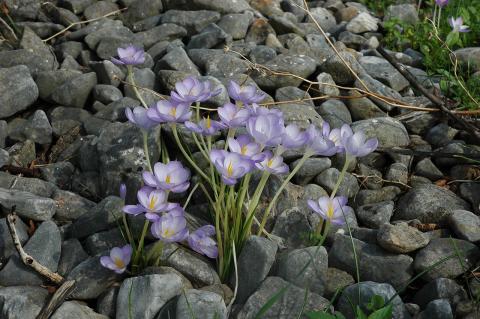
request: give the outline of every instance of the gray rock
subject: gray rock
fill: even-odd
[[[396,91],[400,91],[404,89],[409,86],[409,82],[385,59],[374,56],[364,56],[359,59],[360,65],[364,68],[367,73],[375,79],[387,85]]]
[[[312,74],[313,74],[316,68],[316,62],[312,58],[302,55],[292,55],[280,54],[272,60],[265,64],[266,67],[274,71],[291,73],[306,79]],[[278,75],[270,75],[266,76],[257,72],[253,76],[256,83],[264,90],[274,90],[278,88],[289,86],[293,86],[297,87],[301,84],[302,80],[298,78]]]
[[[103,254],[106,255],[112,248],[117,247],[123,246],[125,243],[125,239],[122,234],[119,228],[115,228],[110,230],[96,233],[91,235],[85,239],[85,243],[84,243],[86,251],[91,255]]]
[[[328,10],[324,8],[320,7],[310,8],[311,16],[309,15],[306,21],[307,22],[312,22],[316,21],[325,32],[331,32],[336,26],[336,20],[332,13]]]
[[[11,190],[26,191],[38,196],[43,197],[51,197],[56,190],[56,188],[53,184],[37,178],[31,178],[13,175],[11,175],[5,172],[0,172],[0,185]]]
[[[317,77],[317,82],[319,82],[318,87],[320,96],[321,95],[339,96],[340,92],[336,85],[335,81],[334,81],[332,76],[328,73],[320,73]]]
[[[438,278],[428,283],[419,290],[414,296],[413,301],[417,304],[422,308],[423,308],[431,301],[438,299],[444,299],[448,300],[451,304],[455,305],[462,300],[466,298],[467,295],[464,289],[457,283],[454,280],[446,278]]]
[[[262,45],[257,45],[251,50],[250,55],[250,59],[253,63],[264,64],[273,59],[277,56],[275,49]]]
[[[37,221],[43,221],[51,219],[55,212],[55,201],[49,198],[40,197],[28,192],[13,190],[9,190],[0,188],[0,198],[1,206],[8,210],[15,206],[16,206],[16,213],[23,218],[30,219]]]
[[[115,65],[109,60],[105,60],[101,62],[91,62],[89,65],[95,72],[97,75],[98,83],[103,84],[116,86],[117,88],[120,83],[120,80],[122,80],[126,77],[122,70]]]
[[[162,260],[164,265],[174,268],[186,277],[196,286],[205,286],[220,283],[220,279],[217,273],[211,264],[204,258],[202,258],[188,250],[181,247],[175,244],[171,244],[169,245],[164,245]]]
[[[177,301],[176,312],[176,319],[187,319],[191,318],[191,314],[201,314],[202,318],[211,319],[215,318],[222,319],[227,319],[227,310],[224,302],[221,296],[213,292],[191,289],[184,292]]]
[[[331,99],[326,101],[316,108],[317,111],[322,117],[330,126],[332,128],[340,128],[344,124],[352,124],[352,119],[350,113],[348,109],[342,101],[333,99]]]
[[[62,0],[60,1],[59,2],[59,6],[60,6],[71,11],[76,14],[82,13],[93,1],[91,0]]]
[[[16,252],[9,229],[7,225],[6,218],[2,218],[0,221],[0,258],[4,258],[6,259]],[[22,245],[27,241],[29,237],[27,233],[27,227],[21,219],[17,219],[15,225],[15,226],[19,240]]]
[[[353,33],[362,33],[370,31],[374,31],[373,32],[378,30],[378,26],[379,20],[368,13],[366,12],[360,12],[356,17],[349,21],[346,27],[347,31],[349,31]]]
[[[311,158],[307,159],[302,167],[298,171],[294,176],[294,180],[297,185],[306,185],[316,176],[327,169],[331,167],[331,160],[327,157],[321,157],[317,158]],[[293,170],[297,165],[300,160],[300,158],[290,164],[290,169]]]
[[[134,81],[136,85],[142,87],[152,90],[155,88],[156,77],[153,71],[147,68],[139,69],[134,67],[133,72]],[[151,105],[155,103],[158,99],[156,95],[148,91],[144,90],[139,90],[139,94],[147,105]],[[125,96],[134,99],[139,99],[136,94],[132,86],[124,86],[124,90]]]
[[[394,201],[382,201],[382,202],[360,206],[356,211],[357,217],[360,223],[370,228],[378,229],[384,224],[390,222],[390,218],[392,217],[394,208]]]
[[[69,237],[74,238],[83,238],[98,232],[112,228],[117,226],[117,220],[122,217],[123,213],[122,210],[124,203],[120,197],[110,196],[104,199],[94,207],[90,209],[87,213],[83,214],[77,219],[73,223],[68,234]]]
[[[429,302],[424,311],[419,314],[418,318],[421,319],[437,318],[440,319],[453,319],[454,317],[451,306],[450,305],[448,301],[444,299],[439,299]]]
[[[392,5],[388,6],[384,17],[384,21],[392,20],[393,19],[397,19],[405,23],[415,25],[419,20],[418,12],[415,5],[411,4],[400,4],[396,5]]]
[[[295,285],[301,288],[309,289],[313,292],[323,296],[325,288],[325,278],[327,274],[328,262],[328,257],[326,249],[320,246],[315,246],[293,250],[281,256],[277,262],[277,276],[278,276]]]
[[[201,32],[206,27],[212,23],[216,23],[220,19],[221,15],[217,12],[205,10],[186,11],[182,10],[169,10],[163,14],[161,18],[161,23],[170,23],[175,24],[182,27],[186,29],[189,35],[194,35]]]
[[[25,65],[29,70],[31,75],[35,77],[39,73],[43,71],[54,70],[58,68],[58,62],[54,59],[54,55],[49,52],[47,53],[43,51],[35,52],[33,50],[25,49],[20,49],[16,50],[0,51],[0,67],[4,68],[8,68],[16,66],[23,68],[19,65]],[[25,91],[27,94],[28,99],[23,100],[24,104],[28,100],[30,104],[37,98],[33,99],[37,91],[35,90],[30,92]],[[29,80],[30,84],[27,85],[32,88],[34,87]],[[23,70],[21,74],[25,74]],[[18,97],[18,94],[13,95]],[[6,83],[3,80],[2,83]],[[15,89],[14,85],[13,89]]]
[[[354,97],[346,100],[346,104],[350,112],[351,116],[354,121],[367,120],[367,119],[387,117],[387,114],[384,112],[374,103],[368,98],[364,97],[360,97],[360,93],[352,90],[348,92],[348,95]]]
[[[380,227],[377,236],[377,241],[379,245],[385,249],[394,253],[408,253],[424,247],[429,243],[429,238],[421,232],[416,227],[411,227],[406,223],[399,223],[395,225],[385,224]]]
[[[115,283],[119,281],[123,277],[102,266],[100,262],[100,256],[90,257],[79,264],[68,273],[67,280],[76,280],[76,285],[71,297],[75,299],[83,300],[96,298],[103,292]]]
[[[278,236],[284,239],[286,246],[290,248],[298,248],[305,247],[304,242],[305,241],[303,236],[313,231],[314,229],[310,222],[306,213],[298,208],[294,207],[286,210],[277,216],[274,227],[272,231],[272,235]]]
[[[141,42],[146,50],[150,48],[155,44],[162,41],[169,41],[181,38],[187,35],[187,31],[183,28],[172,23],[167,23],[155,27],[149,30],[141,32],[135,34],[135,40]]]
[[[184,49],[180,47],[177,47],[171,50],[158,61],[155,67],[156,70],[170,70],[181,71],[193,74],[193,75],[200,76],[200,73],[195,65],[190,59]]]
[[[394,216],[394,220],[407,220],[418,219],[425,223],[438,223],[447,215],[455,210],[469,210],[469,204],[449,190],[430,184],[424,184],[411,189],[399,199]]]
[[[9,136],[11,139],[19,141],[24,141],[28,139],[39,144],[50,144],[52,139],[52,128],[48,120],[47,116],[43,110],[38,110],[30,117],[29,121],[21,118],[17,118],[10,122],[8,126]]]
[[[218,12],[223,14],[228,13],[239,13],[252,8],[248,5],[248,1],[243,0],[239,0],[234,2],[227,2],[220,0],[192,0],[194,1],[186,0],[166,0],[165,5],[167,9],[173,9],[196,10],[209,10]]]
[[[70,189],[71,185],[71,179],[74,172],[75,168],[71,162],[60,161],[55,163],[51,163],[50,165],[41,167],[39,168],[41,176],[43,179],[58,186],[61,189]]]
[[[454,278],[463,273],[480,259],[480,249],[472,243],[463,240],[450,238],[435,238],[430,241],[430,243],[416,254],[414,264],[415,271],[418,273],[427,270],[436,263],[448,256],[452,256],[452,257],[433,268],[422,276],[427,282],[439,278]],[[462,257],[462,261],[460,262],[456,254],[458,252]]]
[[[460,196],[469,202],[473,208],[473,210],[476,214],[480,213],[480,197],[476,195],[479,194],[480,190],[480,185],[476,183],[470,183],[466,182],[468,183],[461,183],[459,188],[459,192]]]
[[[10,163],[10,157],[8,151],[4,150],[5,149],[0,148],[0,167],[4,167],[2,166],[7,165]]]
[[[66,82],[54,90],[51,95],[51,98],[54,102],[65,106],[83,108],[93,88],[97,83],[96,73],[91,72],[80,75]]]
[[[24,247],[25,252],[31,256],[41,264],[53,272],[57,272],[58,263],[60,258],[61,248],[61,239],[59,230],[55,223],[51,221],[46,221],[40,225]],[[13,255],[7,264],[0,272],[0,285],[9,286],[34,285],[39,285],[43,283],[45,278],[31,268],[23,264],[18,255]],[[17,274],[14,276],[11,274]]]
[[[97,101],[99,101],[105,104],[108,104],[115,101],[120,100],[123,96],[121,91],[116,87],[111,85],[101,84],[97,84],[93,89],[93,98]]]
[[[374,295],[382,296],[385,302],[392,298],[396,293],[395,289],[390,284],[384,283],[379,283],[371,281],[365,281],[349,286],[343,291],[336,308],[347,318],[354,318],[355,316],[353,308],[359,305],[363,311],[368,313],[367,305],[371,300]],[[407,319],[411,318],[403,302],[399,296],[395,296],[392,301],[393,309],[392,318],[397,319]],[[360,295],[360,301],[359,298],[359,293]],[[360,293],[358,292],[360,288]]]
[[[217,24],[219,27],[232,37],[233,40],[237,40],[245,38],[249,26],[253,19],[253,16],[247,12],[242,14],[230,14],[224,15],[221,19]]]
[[[38,97],[38,89],[29,72],[28,68],[22,64],[14,67],[0,69],[0,89],[0,103],[2,107],[0,111],[0,118],[5,118],[26,109],[34,103]]]
[[[174,274],[167,274],[163,275],[151,275],[136,277],[132,277],[124,280],[120,288],[117,299],[116,312],[116,318],[119,319],[129,318],[129,313],[134,318],[154,319],[159,310],[171,299],[182,293],[182,282],[180,277]],[[130,296],[135,296],[135,302],[130,302]]]
[[[123,2],[123,5],[128,6],[128,10],[123,13],[122,21],[123,20],[125,24],[132,28],[135,22],[142,20],[142,21],[153,16],[156,17],[163,9],[163,4],[161,0],[149,0],[145,1],[138,0],[132,1]]]
[[[73,319],[71,318],[80,319],[108,319],[108,317],[97,313],[93,310],[87,306],[74,301],[67,301],[62,303],[60,307],[56,310],[50,318],[53,319]]]
[[[228,34],[215,24],[212,23],[203,29],[201,33],[192,36],[187,46],[188,49],[192,49],[203,48],[207,49],[215,47],[222,43],[227,43],[231,42],[231,38]]]
[[[264,313],[262,318],[269,319],[284,319],[296,317],[302,312],[317,311],[322,310],[329,304],[328,300],[313,292],[305,293],[305,289],[302,289],[290,284],[279,277],[267,277],[262,283],[255,293],[249,297],[237,317],[239,319],[250,319],[255,318],[261,308],[279,291],[288,287],[278,300]],[[306,301],[304,296],[307,296]]]
[[[321,128],[323,121],[320,115],[316,111],[311,101],[306,101],[304,102],[299,102],[280,104],[276,107],[283,112],[284,120],[286,124],[295,124],[305,130],[311,123]],[[310,97],[308,93],[298,88],[291,86],[287,86],[277,89],[275,95],[275,99],[278,101],[288,101]]]
[[[385,176],[386,184],[390,184],[403,186],[407,185],[409,177],[408,166],[403,163],[392,163],[394,164],[390,165],[385,174]]]
[[[0,148],[4,148],[5,146],[5,139],[7,138],[8,132],[8,125],[6,121],[2,120],[0,120]]]
[[[0,288],[0,315],[6,319],[35,319],[49,298],[49,294],[47,290],[40,287],[20,286],[14,287],[4,287]]]
[[[102,294],[97,298],[97,305],[96,309],[99,313],[107,316],[111,318],[115,318],[116,306],[116,302],[119,290],[119,287],[112,287],[112,288],[108,290]]]
[[[9,163],[14,166],[21,167],[27,167],[32,161],[36,159],[35,144],[33,141],[27,140],[24,142],[20,142],[15,144],[8,149]]]
[[[360,176],[361,181],[361,185],[364,186],[369,189],[376,190],[381,189],[383,185],[383,173],[378,170],[362,163],[357,164],[357,172]]]
[[[356,249],[356,253],[358,258],[360,277],[363,280],[390,283],[393,287],[401,288],[411,279],[413,271],[412,270],[413,259],[409,256],[389,253],[385,251],[378,246],[373,244],[368,244],[357,239],[353,239]],[[337,234],[329,254],[329,266],[337,268],[346,271],[352,275],[356,273],[354,258],[351,239],[347,236]]]
[[[433,146],[438,147],[446,145],[450,143],[458,132],[458,130],[449,126],[448,124],[444,123],[439,123],[429,129],[424,139]]]
[[[363,131],[368,138],[377,138],[379,142],[379,147],[384,147],[407,146],[410,142],[409,138],[408,133],[402,123],[392,118],[388,117],[378,118],[357,121],[352,124],[352,129],[354,132]]]
[[[315,179],[315,182],[327,190],[327,192],[331,193],[336,184],[338,179],[340,175],[340,171],[335,168],[328,168],[328,169],[319,174]],[[349,198],[353,198],[357,194],[359,190],[359,186],[357,180],[352,174],[346,173],[344,178],[339,187],[337,193],[337,195],[345,196]]]
[[[273,242],[265,238],[256,236],[251,236],[245,243],[238,258],[238,289],[236,301],[239,303],[244,303],[253,292],[259,287],[261,283],[267,276],[275,260],[275,255],[277,251],[277,245]],[[235,286],[235,278],[233,275],[231,279],[232,286]]]
[[[448,223],[454,232],[459,238],[467,240],[471,242],[476,242],[480,241],[480,217],[471,212],[464,210],[454,210],[448,218]]]
[[[415,167],[415,173],[419,175],[427,178],[433,181],[440,179],[445,175],[435,166],[435,165],[429,158],[425,158],[421,160],[420,160]]]
[[[355,78],[349,69],[345,65],[342,59],[348,63],[353,71],[358,74],[362,71],[362,67],[360,65],[357,61],[354,55],[349,52],[345,51],[341,51],[338,56],[335,54],[326,56],[324,62],[320,67],[321,71],[327,73],[331,75],[335,83],[339,85],[346,85],[350,84],[355,81]]]
[[[107,1],[99,1],[93,3],[86,8],[85,8],[84,12],[83,12],[86,19],[95,19],[103,16],[111,12],[118,10],[118,6],[114,3]]]
[[[248,64],[243,60],[239,58],[233,56],[227,55],[214,55],[205,65],[206,74],[213,77],[224,78],[232,78],[239,74],[243,74],[247,73],[248,69]]]
[[[354,84],[356,88],[365,90],[365,86],[372,92],[378,92],[376,93],[390,98],[394,100],[401,100],[402,96],[396,91],[370,76],[364,70],[363,73],[359,74],[360,79],[356,79]],[[394,109],[394,106],[388,103],[381,99],[373,98],[375,97],[370,97],[371,100],[380,107],[384,111],[388,112]]]
[[[325,286],[324,297],[325,297],[331,300],[334,296],[346,287],[351,285],[355,283],[354,279],[351,275],[346,272],[333,267],[329,267],[326,274],[325,281]]]
[[[463,64],[469,67],[473,72],[478,71],[480,71],[480,47],[470,47],[466,48],[462,48],[455,51],[454,52],[454,53],[459,61]]]
[[[79,264],[84,261],[89,257],[87,253],[84,250],[79,240],[74,238],[75,239],[70,239],[63,242],[61,250],[61,254],[58,267],[58,273],[62,275],[66,275],[74,268]]]

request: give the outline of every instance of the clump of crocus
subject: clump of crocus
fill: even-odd
[[[125,48],[118,48],[117,51],[118,54],[118,58],[113,58],[111,59],[114,64],[123,65],[136,65],[143,64],[145,61],[145,54],[144,49],[133,46],[128,46]]]
[[[188,77],[182,81],[175,83],[175,89],[177,90],[171,92],[171,96],[172,100],[181,103],[185,103],[189,105],[194,102],[202,102],[207,100],[221,93],[221,90],[212,90],[210,81],[201,81],[194,77]]]
[[[212,150],[210,153],[210,159],[213,164],[221,175],[222,181],[227,185],[233,185],[237,183],[237,180],[241,178],[252,170],[254,166],[254,162],[251,160],[237,153],[229,152],[222,150]]]
[[[153,236],[165,242],[178,242],[182,241],[186,239],[188,235],[188,230],[186,220],[184,216],[184,212],[182,208],[176,208],[160,217],[151,227],[151,231]]]
[[[157,123],[182,123],[189,120],[193,112],[190,109],[190,104],[176,101],[172,100],[162,100],[157,102],[154,106],[150,107],[147,112],[149,119]]]
[[[130,245],[126,245],[122,247],[114,247],[110,252],[109,256],[102,256],[100,259],[101,264],[105,267],[109,269],[114,271],[119,274],[123,273],[126,269],[130,262],[132,254],[132,248]]]
[[[150,119],[147,115],[147,109],[143,107],[137,107],[133,108],[133,110],[127,107],[126,109],[125,107],[125,113],[127,118],[131,123],[135,124],[142,129],[147,130],[148,130],[157,125],[158,125],[158,123]]]
[[[235,81],[230,81],[228,88],[227,88],[229,96],[234,100],[240,105],[249,105],[254,103],[258,103],[264,100],[267,94],[258,91],[254,85],[249,85],[239,86]]]
[[[191,122],[189,121],[185,122],[185,126],[190,130],[196,133],[198,133],[206,136],[210,136],[215,134],[219,131],[227,127],[226,126],[226,125],[221,122],[210,119],[210,117],[208,117],[201,120],[197,123]]]
[[[348,206],[346,206],[347,202],[347,198],[343,196],[340,196],[332,198],[328,196],[321,196],[317,201],[309,200],[307,202],[309,207],[316,213],[324,220],[330,223],[337,225],[341,225],[345,224],[345,220],[344,215]]]
[[[470,31],[470,30],[468,26],[463,24],[464,22],[462,17],[455,18],[453,17],[449,17],[448,20],[448,22],[452,29],[452,32],[458,32],[465,33]]]
[[[190,171],[184,167],[179,161],[171,161],[166,164],[160,163],[156,163],[154,166],[153,173],[149,172],[144,172],[143,177],[144,181],[148,186],[157,188],[176,193],[180,193],[186,191],[190,185],[189,181],[190,177]]]

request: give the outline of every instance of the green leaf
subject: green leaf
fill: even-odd
[[[258,312],[255,317],[255,319],[261,319],[266,312],[277,302],[290,287],[291,286],[286,286],[280,290],[271,297],[262,307]]]
[[[451,31],[447,36],[446,40],[446,44],[450,47],[454,46],[455,45],[459,42],[460,38],[459,33],[457,32]]]
[[[373,295],[370,301],[367,305],[367,309],[371,311],[375,311],[375,310],[383,308],[385,304],[384,298],[381,296],[377,295]]]
[[[385,307],[377,310],[368,316],[368,319],[391,319],[392,317],[393,308],[392,304],[390,304]]]
[[[360,307],[358,304],[356,307],[356,318],[359,319],[368,319],[367,315],[366,315]]]
[[[345,318],[341,313],[337,312],[336,312],[333,314],[331,314],[325,311],[315,311],[304,314],[310,319],[345,319]]]

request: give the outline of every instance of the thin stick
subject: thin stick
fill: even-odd
[[[62,276],[57,273],[54,273],[44,266],[39,263],[32,257],[26,253],[22,247],[21,243],[18,236],[15,226],[16,218],[17,218],[14,210],[16,206],[12,207],[11,213],[7,217],[7,224],[15,247],[19,254],[22,261],[25,265],[30,267],[34,269],[38,273],[47,278],[52,282],[56,284],[60,284],[65,280]]]
[[[456,122],[458,122],[470,133],[480,142],[480,135],[476,127],[459,117],[446,107],[444,102],[438,97],[432,94],[422,86],[408,70],[403,66],[398,63],[395,58],[388,54],[382,47],[378,47],[377,50],[382,56],[404,76],[410,83],[413,87],[417,89],[443,112]]]
[[[56,291],[48,303],[44,305],[44,306],[36,318],[37,319],[48,319],[55,310],[59,307],[75,288],[75,280],[70,280],[64,282]]]
[[[12,34],[14,39],[18,41],[18,38],[15,33],[13,29],[9,26],[7,22],[5,21],[0,17],[0,23],[2,23],[8,31]]]
[[[128,8],[123,8],[108,13],[102,16],[95,18],[83,21],[79,21],[75,22],[72,23],[62,30],[61,30],[53,35],[43,40],[43,42],[47,42],[56,37],[67,31],[73,27],[77,25],[79,25],[96,21],[116,14],[127,9]],[[47,4],[51,4],[48,2],[44,3]]]

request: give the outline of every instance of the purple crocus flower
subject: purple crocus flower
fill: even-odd
[[[377,148],[378,144],[378,140],[375,138],[373,138],[366,140],[366,137],[363,131],[361,131],[354,133],[349,125],[344,124],[341,129],[341,142],[346,153],[351,156],[358,157],[362,157],[367,155],[372,152]]]
[[[238,181],[236,180],[240,178],[251,171],[254,165],[254,162],[239,154],[222,150],[214,150],[216,149],[210,151],[210,159],[211,161],[219,172],[221,174],[222,180],[226,185],[233,185]]]
[[[151,232],[153,236],[165,242],[178,242],[182,241],[187,238],[188,234],[187,222],[184,216],[184,212],[182,208],[178,207],[160,217],[157,221],[152,224],[151,228]]]
[[[285,128],[283,123],[283,118],[273,113],[264,114],[252,117],[248,120],[246,128],[248,133],[255,139],[255,141],[264,146],[276,146],[281,143]]]
[[[193,112],[190,109],[190,105],[185,103],[179,103],[175,101],[171,100],[160,100],[153,106],[148,109],[147,114],[150,119],[158,123],[165,123],[163,122],[172,123],[182,123],[189,120]]]
[[[273,109],[275,108],[270,109],[266,107],[254,103],[250,105],[245,106],[250,112],[251,117],[255,117],[261,115],[265,115],[272,114],[277,116],[283,120],[283,112],[278,109]]]
[[[188,242],[191,248],[195,251],[201,254],[213,259],[217,258],[218,254],[218,250],[216,242],[211,238],[215,234],[215,230],[214,226],[210,225],[206,225],[201,227],[189,235]]]
[[[283,136],[282,137],[281,145],[285,148],[287,149],[291,149],[298,148],[302,146],[306,143],[308,142],[308,134],[305,132],[301,131],[297,125],[293,124],[290,124],[285,127],[285,131]]]
[[[141,128],[147,130],[157,125],[158,125],[158,123],[150,119],[147,115],[147,109],[143,107],[135,107],[132,111],[129,107],[125,108],[125,113],[127,118],[131,123],[135,124]]]
[[[202,102],[207,100],[221,93],[221,89],[219,89],[212,91],[210,82],[206,81],[200,82],[197,78],[193,77],[188,77],[182,81],[176,83],[175,86],[176,91],[171,91],[171,99],[180,103],[185,103],[190,105],[193,102]]]
[[[250,136],[246,135],[241,135],[236,138],[227,138],[228,146],[230,151],[241,155],[255,162],[259,162],[263,160],[265,156],[265,154],[261,152],[262,148],[258,143],[254,142]]]
[[[127,191],[127,188],[125,183],[121,183],[120,187],[119,188],[119,197],[124,200],[125,200]]]
[[[345,223],[344,214],[348,206],[346,206],[347,202],[347,198],[342,196],[334,197],[333,199],[328,196],[323,196],[318,199],[318,201],[308,200],[308,205],[315,213],[319,214],[321,218],[332,223],[332,224],[341,225]]]
[[[248,109],[236,106],[236,105],[231,103],[227,103],[222,107],[218,107],[218,114],[221,120],[227,127],[232,128],[237,128],[245,125],[250,116],[250,112]]]
[[[249,85],[241,86],[234,81],[230,81],[227,90],[230,97],[237,102],[241,102],[241,104],[248,105],[254,103],[258,103],[265,99],[266,93],[258,92],[257,88],[253,85]]]
[[[267,151],[263,153],[265,153],[265,157],[263,161],[255,164],[258,169],[266,171],[270,173],[278,175],[282,175],[288,173],[289,169],[287,165],[283,162],[283,157],[279,156],[274,156],[271,151]]]
[[[118,55],[118,59],[112,57],[111,60],[114,64],[123,65],[136,65],[143,64],[145,61],[145,54],[144,49],[133,46],[128,46],[125,48],[118,48],[117,51]]]
[[[158,213],[171,210],[179,206],[177,203],[170,203],[166,201],[168,196],[166,192],[160,189],[156,189],[146,186],[144,186],[138,191],[137,196],[139,204],[135,205],[128,205],[124,206],[123,211],[128,214],[134,215],[135,216],[144,213],[146,218],[151,221],[155,221],[159,218]]]
[[[449,25],[451,26],[453,30],[451,31],[456,32],[461,32],[463,33],[470,32],[469,26],[463,25],[463,18],[461,17],[456,18],[456,19],[453,17],[449,17],[448,20]]]
[[[436,5],[440,7],[445,7],[447,4],[448,6],[449,0],[435,0]]]
[[[104,267],[114,271],[119,274],[123,273],[130,262],[132,253],[132,248],[130,245],[126,245],[122,247],[114,247],[110,252],[109,256],[103,256],[100,258],[100,262],[102,265]]]
[[[209,119],[211,118],[209,117],[205,118],[201,120],[198,124],[189,121],[185,122],[185,124],[186,128],[193,132],[208,136],[214,135],[216,133],[220,130],[225,129],[226,125],[221,122]]]
[[[338,149],[334,142],[327,137],[323,133],[325,132],[320,132],[314,125],[310,125],[307,129],[306,133],[308,137],[308,150],[313,153],[317,155],[326,156],[331,156],[338,152]]]
[[[189,181],[190,175],[190,171],[186,168],[178,161],[171,161],[166,164],[161,163],[157,163],[154,165],[153,174],[147,171],[143,172],[143,178],[146,185],[153,187],[158,188],[176,193],[180,193],[186,191],[190,185]]]

